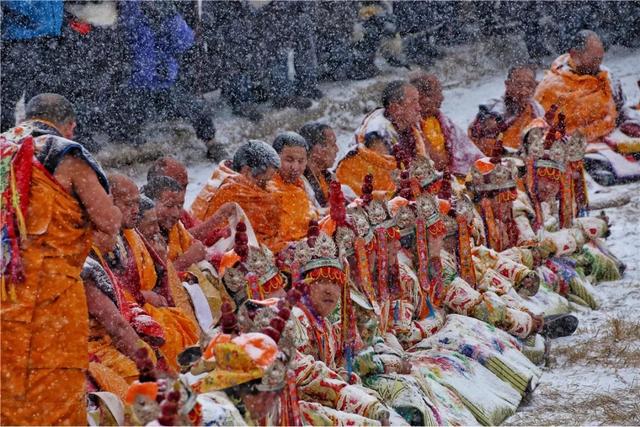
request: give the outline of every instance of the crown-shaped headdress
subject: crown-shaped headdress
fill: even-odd
[[[272,293],[281,289],[286,285],[286,280],[277,267],[274,257],[270,250],[264,246],[258,247],[249,247],[247,243],[246,226],[243,222],[239,222],[236,227],[236,232],[234,244],[234,249],[225,254],[221,262],[221,266],[224,267],[223,277],[223,281],[226,287],[235,295],[241,294],[246,291],[249,284],[247,276],[250,272],[255,275],[259,293],[263,296]]]
[[[552,105],[546,114],[544,119],[536,119],[522,131],[526,156],[532,159],[534,167],[538,176],[555,180],[560,180],[560,176],[565,170],[567,162],[579,161],[583,158],[586,147],[586,139],[579,132],[570,136],[566,136],[565,115],[561,113],[557,114],[557,121],[553,122],[557,109],[557,105]]]
[[[420,185],[421,188],[433,194],[438,193],[443,174],[436,170],[431,160],[425,157],[417,157],[412,163],[409,172],[410,179],[417,181]]]
[[[473,165],[471,174],[472,178],[472,185],[475,192],[480,193],[498,193],[516,188],[516,184],[517,170],[510,160],[497,158],[485,158],[487,157],[476,160]]]

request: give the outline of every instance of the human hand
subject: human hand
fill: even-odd
[[[168,305],[166,298],[152,291],[142,291],[142,293],[145,299],[145,301],[156,307],[167,307]]]

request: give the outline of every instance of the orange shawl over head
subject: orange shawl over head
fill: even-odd
[[[608,71],[602,70],[596,75],[581,75],[573,71],[569,54],[564,54],[555,60],[538,87],[535,97],[547,111],[555,103],[566,116],[566,131],[570,134],[578,130],[582,131],[590,142],[594,141],[611,133],[615,127],[618,113],[616,107],[610,77]]]
[[[312,219],[317,219],[317,214],[314,209],[312,203],[309,199],[304,187],[304,184],[300,178],[296,183],[286,183],[278,172],[272,182],[274,188],[278,193],[282,212],[280,220],[280,239],[285,242],[292,241],[296,241],[306,237],[309,223]]]
[[[224,204],[228,202],[236,202],[246,214],[254,230],[259,241],[275,252],[279,251],[281,244],[279,238],[281,210],[279,204],[279,197],[272,187],[264,189],[256,185],[242,175],[232,175],[227,177],[219,188],[207,203],[206,214],[200,219],[205,220],[211,216]]]

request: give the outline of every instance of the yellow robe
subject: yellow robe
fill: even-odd
[[[168,242],[168,260],[174,261],[188,250],[193,243],[193,237],[180,221],[169,231]]]
[[[396,168],[396,162],[394,157],[390,155],[383,155],[367,148],[360,144],[355,152],[351,153],[340,162],[336,171],[336,177],[341,184],[348,185],[358,196],[362,196],[362,186],[366,175],[370,173],[373,175],[373,183],[374,191],[395,191],[395,184],[391,175],[392,171]]]
[[[178,369],[177,356],[188,346],[196,344],[199,338],[197,323],[193,321],[177,307],[156,307],[147,303],[142,307],[148,314],[162,326],[165,334],[165,342],[160,348],[168,363],[173,369]],[[123,232],[125,238],[134,257],[140,281],[140,291],[152,291],[155,287],[158,279],[155,268],[154,262],[137,232],[130,229]],[[134,296],[127,295],[132,301]]]
[[[21,255],[25,270],[25,281],[15,285],[17,301],[2,301],[0,306],[1,320],[1,360],[0,423],[4,425],[85,425],[87,421],[85,402],[85,372],[88,367],[88,312],[84,288],[80,275],[81,269],[90,249],[91,227],[79,202],[69,194],[47,173],[34,165],[30,190],[30,203],[26,221],[27,237],[21,244]]]
[[[434,116],[430,116],[421,120],[420,126],[430,158],[434,161],[436,169],[441,171],[448,167],[450,162],[449,155],[447,150],[445,138],[438,118]]]
[[[278,193],[282,214],[280,220],[280,239],[285,242],[301,240],[307,235],[309,221],[318,219],[318,215],[308,197],[301,179],[300,178],[296,184],[286,183],[282,178],[278,172],[272,182],[274,188]]]

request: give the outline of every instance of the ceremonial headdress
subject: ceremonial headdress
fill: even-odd
[[[484,157],[475,161],[472,167],[471,176],[471,182],[470,186],[476,194],[481,197],[497,198],[500,201],[512,201],[516,199],[517,195],[517,188],[516,179],[518,174],[516,165],[509,159]]]
[[[295,353],[295,346],[290,338],[283,342],[285,327],[290,317],[290,308],[300,297],[299,291],[291,290],[285,299],[247,300],[239,311],[241,322],[226,307],[222,332],[215,335],[207,345],[202,354],[202,363],[193,365],[196,372],[208,371],[206,377],[194,384],[193,388],[200,392],[222,390],[261,380],[251,385],[258,391],[274,391],[282,389],[286,385],[288,364]],[[237,334],[241,328],[243,333]]]
[[[441,191],[444,175],[442,172],[437,171],[434,166],[432,161],[428,158],[424,157],[417,157],[412,163],[409,172],[410,178],[418,182],[421,189],[433,194],[437,194]]]
[[[197,396],[193,389],[180,378],[166,376],[158,377],[146,348],[139,348],[135,355],[136,366],[140,374],[138,380],[133,382],[126,391],[125,402],[131,409],[132,422],[138,425],[147,425],[155,421],[162,425],[200,425],[202,421],[200,404],[196,400]]]
[[[558,113],[556,122],[553,122],[558,107],[553,104],[543,119],[537,119],[524,129],[522,134],[526,157],[525,162],[527,170],[526,187],[533,202],[536,215],[534,229],[538,229],[542,224],[542,218],[537,183],[541,180],[558,182],[560,186],[559,193],[560,206],[559,211],[561,228],[570,227],[573,217],[577,216],[573,211],[573,202],[575,198],[579,212],[585,209],[588,203],[582,161],[586,147],[586,139],[578,132],[567,137],[565,130],[565,117],[563,113]]]
[[[492,200],[502,203],[511,203],[517,199],[517,189],[516,178],[518,173],[517,168],[511,159],[499,158],[485,158],[474,161],[471,173],[471,182],[469,186],[474,192],[474,200],[478,205],[478,209],[483,219],[487,231],[488,243],[491,248],[497,251],[502,251],[517,241],[517,227],[512,216],[496,217]],[[499,231],[500,223],[504,225],[509,236],[508,241],[503,240],[502,235]]]
[[[234,248],[224,254],[220,262],[219,271],[226,287],[235,295],[241,296],[245,295],[249,298],[263,299],[267,295],[282,289],[286,286],[287,280],[277,267],[273,255],[269,249],[262,245],[259,247],[249,246],[246,234],[246,226],[243,222],[239,222],[236,227]],[[240,300],[245,298],[234,298]]]

